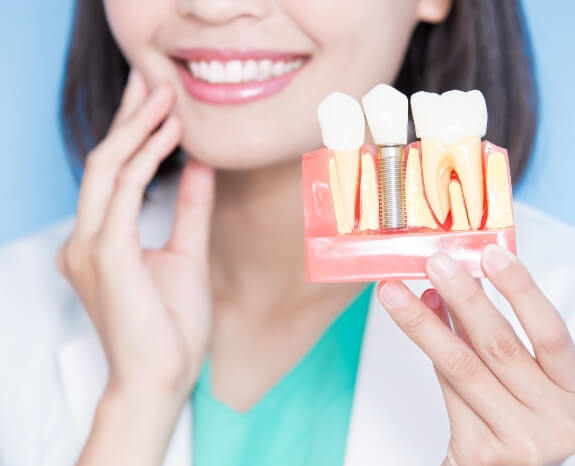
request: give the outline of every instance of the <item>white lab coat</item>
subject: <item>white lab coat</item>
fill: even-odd
[[[66,466],[73,465],[89,433],[95,406],[105,384],[107,367],[102,349],[91,323],[72,289],[55,268],[56,251],[71,231],[74,218],[68,218],[36,234],[0,248],[0,466]],[[439,465],[445,454],[449,438],[449,427],[442,395],[429,360],[395,325],[373,295],[365,333],[346,448],[345,466],[416,466]],[[525,205],[515,204],[519,255],[535,277],[539,285],[562,313],[571,329],[575,329],[575,230],[556,221]],[[141,239],[145,247],[160,247],[169,235],[177,182],[159,184],[151,193],[150,203],[145,205],[140,217]],[[191,466],[191,402],[187,403],[180,417],[168,450],[164,466]],[[486,291],[497,306],[511,321],[521,337],[525,338],[510,308],[489,283],[484,283]],[[428,281],[408,282],[413,290],[420,293],[428,286]],[[575,466],[575,458],[565,463]]]

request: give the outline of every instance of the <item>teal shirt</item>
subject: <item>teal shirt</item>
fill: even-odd
[[[329,326],[308,353],[247,412],[239,413],[216,400],[211,393],[209,359],[205,363],[193,395],[193,448],[194,466],[331,466],[342,465],[343,461],[362,338],[373,284],[370,284]]]

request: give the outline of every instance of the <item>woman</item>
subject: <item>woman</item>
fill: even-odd
[[[449,257],[437,254],[426,264],[434,290],[426,283],[382,283],[371,300],[372,287],[360,284],[310,285],[304,279],[300,169],[300,154],[321,145],[314,109],[327,93],[337,89],[358,97],[378,82],[393,82],[408,94],[420,89],[481,88],[491,109],[488,139],[510,149],[514,180],[521,174],[531,148],[534,125],[533,86],[517,2],[490,0],[368,0],[333,3],[322,0],[252,0],[79,1],[67,71],[64,106],[69,139],[86,164],[76,217],[4,250],[1,268],[3,301],[10,304],[1,319],[4,380],[0,389],[1,460],[8,465],[200,465],[292,465],[533,464],[559,463],[575,453],[575,348],[564,318],[575,324],[573,281],[575,254],[566,248],[575,232],[522,205],[514,208],[523,263],[497,247],[485,248],[482,262],[488,276],[483,289]],[[536,358],[526,349],[530,340]]]

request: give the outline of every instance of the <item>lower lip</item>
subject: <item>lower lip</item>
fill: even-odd
[[[215,104],[241,104],[269,97],[282,91],[295,77],[305,64],[297,69],[279,77],[261,81],[255,81],[240,83],[211,83],[195,78],[192,73],[188,70],[185,64],[178,64],[178,68],[183,80],[185,86],[190,95],[200,101]]]

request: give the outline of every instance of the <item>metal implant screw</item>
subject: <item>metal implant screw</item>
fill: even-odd
[[[379,221],[381,230],[402,229],[407,227],[406,212],[405,189],[404,146],[400,145],[393,146],[380,146],[378,155],[379,201]]]

